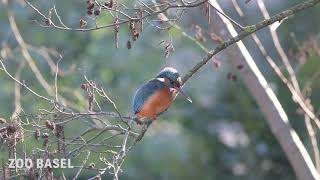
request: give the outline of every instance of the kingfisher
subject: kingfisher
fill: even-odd
[[[133,98],[132,104],[132,108],[136,116],[136,120],[139,125],[144,124],[145,119],[149,125],[153,121],[161,114],[169,108],[172,103],[175,99],[178,93],[179,93],[184,97],[190,102],[192,102],[191,98],[182,90],[182,81],[180,76],[178,72],[175,68],[169,67],[165,67],[156,77],[150,80],[141,86],[136,92]]]

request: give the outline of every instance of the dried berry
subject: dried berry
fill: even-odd
[[[86,22],[82,17],[79,22],[80,22],[80,28],[84,28],[87,24],[87,20]]]
[[[136,41],[137,40],[139,36],[139,31],[138,33],[135,29],[134,31],[133,29],[132,34],[133,41]]]
[[[131,31],[134,30],[135,26],[134,21],[130,21],[129,24],[129,28]]]
[[[88,10],[87,13],[88,15],[92,15],[93,14],[93,10]]]
[[[113,0],[109,0],[111,1],[108,3],[108,8],[112,8],[114,3],[113,4]]]
[[[40,136],[40,130],[39,129],[35,129],[34,136],[36,140],[38,140]]]
[[[50,136],[49,135],[48,133],[43,133],[41,137],[46,139]]]
[[[127,48],[130,49],[132,48],[132,45],[130,40],[128,40],[127,43]]]
[[[92,2],[90,3],[88,3],[87,10],[92,10],[94,7],[94,3]]]
[[[244,66],[241,64],[239,65],[237,65],[237,69],[241,70],[241,68],[242,70]]]
[[[98,9],[94,11],[94,15],[99,16],[101,11],[102,10]]]
[[[85,84],[81,84],[81,89],[87,89],[88,85],[87,83],[83,83]]]
[[[55,128],[55,123],[54,122],[50,122],[48,119],[45,123],[46,127],[51,130],[54,130]]]

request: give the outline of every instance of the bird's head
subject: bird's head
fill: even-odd
[[[156,79],[164,83],[164,85],[170,88],[174,88],[175,89],[182,95],[190,102],[192,102],[191,98],[181,89],[182,85],[182,81],[180,76],[178,72],[175,68],[170,67],[166,67],[157,75]]]

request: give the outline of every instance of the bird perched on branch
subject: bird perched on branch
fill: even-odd
[[[139,88],[136,92],[133,99],[132,106],[134,112],[136,116],[136,121],[140,124],[144,124],[147,120],[148,127],[152,121],[156,119],[159,115],[168,109],[176,97],[179,92],[182,95],[190,102],[192,102],[191,98],[181,89],[182,83],[181,78],[177,70],[171,67],[165,67],[155,78],[150,80]]]

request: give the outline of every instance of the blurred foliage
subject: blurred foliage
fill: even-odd
[[[227,58],[217,56],[217,60],[221,60],[221,66],[217,69],[211,62],[186,84],[185,88],[195,102],[190,104],[179,97],[170,109],[152,125],[143,141],[139,143],[126,161],[121,179],[224,179],[228,180],[241,179],[251,180],[256,179],[274,179],[293,180],[295,176],[283,152],[273,136],[257,105],[242,82],[240,76],[236,82],[227,79],[227,72],[237,73],[237,68],[229,66]],[[64,56],[60,63],[61,69],[66,74],[59,77],[59,90],[68,99],[73,100],[79,109],[86,110],[86,100],[80,97],[84,94],[80,88],[85,75],[103,85],[120,109],[121,113],[131,115],[131,98],[137,88],[144,82],[153,77],[165,66],[174,66],[183,74],[195,63],[201,59],[204,54],[194,43],[181,35],[181,31],[172,28],[169,32],[159,30],[147,25],[138,41],[134,42],[130,51],[126,47],[129,32],[125,27],[120,30],[120,49],[115,49],[112,29],[105,29],[87,32],[71,32],[42,28],[31,20],[36,19],[40,20],[32,10],[17,3],[11,2],[19,28],[25,41],[32,46],[54,48]],[[319,75],[314,77],[320,71],[319,42],[320,37],[317,17],[320,18],[320,8],[316,7],[285,21],[279,29],[281,41],[287,51],[291,51],[290,59],[296,70],[301,87],[309,85],[309,94],[314,107],[320,108],[320,86]],[[302,115],[298,113],[298,107],[292,100],[289,92],[264,61],[260,53],[247,38],[249,48],[267,78],[274,88],[294,127],[310,151],[310,145],[304,125]],[[67,1],[42,1],[33,2],[45,11],[55,2],[64,22],[77,28],[80,17],[87,18],[84,1],[77,0]],[[11,31],[4,8],[0,5],[0,38],[2,49],[7,46],[13,54],[4,61],[9,71],[14,73],[23,58],[19,52],[19,48]],[[0,70],[0,116],[8,119],[14,109],[13,99],[14,95],[13,90],[14,83]],[[211,30],[199,8],[186,13],[181,24],[185,32],[193,36],[194,32],[193,25],[197,24],[206,29]],[[32,113],[45,104],[22,88],[22,105],[25,112]],[[53,85],[54,75],[44,58],[32,53],[34,60],[47,80]],[[240,4],[249,17],[238,21],[254,23],[262,18],[256,15],[257,6],[254,0],[247,4]],[[26,64],[22,72],[25,82],[42,94],[46,93],[38,84],[28,66]],[[271,1],[267,4],[271,15],[301,1],[296,0],[283,2]],[[265,30],[259,33],[270,53],[279,64],[281,62]],[[162,40],[169,41],[172,36],[175,49],[168,59],[164,59],[164,47],[158,44]],[[83,128],[81,123],[74,123],[67,133],[76,134]],[[103,13],[97,23],[104,24],[113,20]],[[224,4],[232,16],[236,16],[229,1]],[[211,49],[217,45],[208,38],[204,45]],[[299,48],[290,34],[295,33]],[[76,170],[70,170],[68,175],[72,177]],[[111,106],[106,103],[103,107],[112,110]],[[37,144],[28,140],[27,144]],[[85,179],[88,175],[84,174],[81,178]],[[310,46],[311,42],[319,46]],[[0,157],[6,156],[0,153]]]

